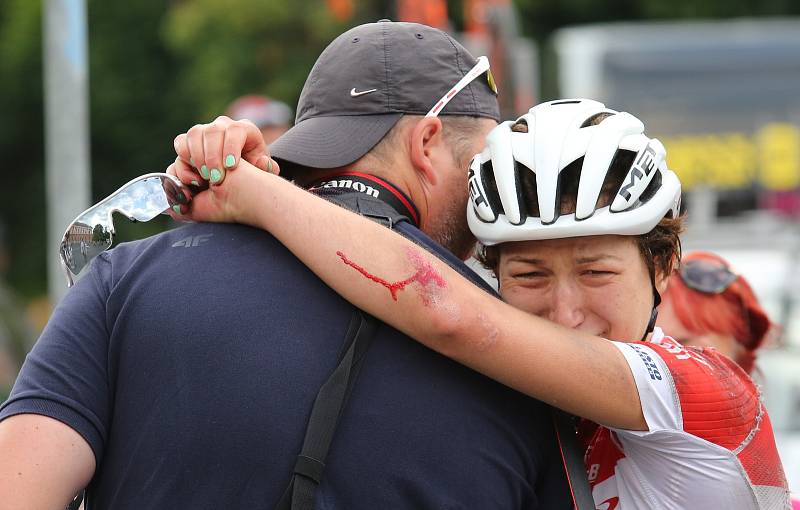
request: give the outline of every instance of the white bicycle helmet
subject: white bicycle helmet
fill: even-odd
[[[666,166],[664,146],[658,140],[645,137],[643,122],[629,114],[608,109],[600,102],[583,99],[550,101],[536,106],[516,121],[503,122],[489,133],[486,149],[471,161],[469,183],[471,200],[467,210],[469,226],[476,238],[487,246],[510,241],[536,240],[609,234],[636,235],[649,232],[667,215],[678,216],[681,193],[680,179]],[[615,158],[635,155],[629,168],[609,205],[597,207]],[[577,177],[577,199],[573,213],[560,214],[563,170],[581,158],[583,163],[572,165],[571,182]],[[514,132],[511,127],[518,123],[528,124],[527,132]],[[602,113],[604,117],[599,123],[592,124]]]

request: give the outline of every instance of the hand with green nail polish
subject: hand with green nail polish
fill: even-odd
[[[220,184],[224,177],[224,169],[222,170],[216,168],[212,168],[210,174],[210,182],[213,184]]]
[[[187,220],[204,222],[208,221],[253,224],[255,215],[259,209],[252,204],[261,199],[256,182],[263,177],[276,178],[247,163],[243,158],[234,170],[226,171],[215,168],[210,169],[210,184],[203,189],[193,188],[189,202],[172,208],[170,212],[176,220],[183,221]],[[189,164],[179,160],[168,169],[168,173],[175,175],[185,182],[192,172]]]
[[[198,169],[196,163],[215,161],[214,165],[221,171],[221,180],[225,180],[225,171],[233,171],[243,160],[265,171],[269,171],[269,152],[261,132],[256,125],[249,121],[236,121],[223,116],[207,124],[197,124],[188,131],[177,136],[174,144],[177,155],[185,162]],[[210,168],[204,165],[199,167],[199,174],[206,180],[211,180]],[[192,154],[189,147],[203,147],[204,155]],[[273,162],[271,173],[275,173],[279,167]],[[208,157],[212,155],[219,155],[220,159]],[[215,136],[207,136],[211,132]]]

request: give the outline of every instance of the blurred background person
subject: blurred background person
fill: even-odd
[[[754,369],[757,351],[764,343],[772,328],[772,324],[746,279],[732,270],[728,262],[720,256],[710,252],[698,251],[683,255],[680,267],[674,270],[658,311],[658,325],[668,331],[683,345],[714,348],[741,366],[746,372],[751,373]]]
[[[746,278],[731,268],[731,264],[721,256],[707,251],[696,251],[683,255],[681,265],[673,271],[659,307],[657,325],[670,332],[673,337],[684,345],[713,348],[734,361],[750,375],[755,371],[757,380],[761,382],[765,379],[756,367],[757,352],[766,344],[776,328]],[[791,464],[786,468],[788,473],[796,461],[784,450],[781,457]],[[792,510],[800,510],[800,498],[792,497]]]
[[[246,95],[240,97],[230,104],[225,115],[235,120],[251,120],[261,131],[266,144],[270,144],[290,128],[293,123],[293,114],[291,108],[283,102],[260,95]]]

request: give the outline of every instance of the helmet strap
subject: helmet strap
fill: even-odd
[[[645,332],[642,338],[642,341],[645,341],[648,335],[653,332],[657,319],[658,313],[657,308],[661,302],[661,298],[659,293],[656,288],[654,281],[651,280],[654,298],[654,302],[649,321]]]

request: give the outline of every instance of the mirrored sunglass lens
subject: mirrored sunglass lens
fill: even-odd
[[[691,261],[683,264],[680,271],[682,278],[687,286],[701,292],[714,294],[723,292],[736,280],[737,275],[724,266],[717,264],[708,263],[704,261]]]
[[[124,187],[105,203],[103,208],[97,214],[109,214],[113,211],[118,211],[134,221],[149,221],[168,209],[175,202],[175,198],[180,193],[174,183],[169,178],[155,177],[148,177]]]
[[[60,246],[60,253],[62,260],[69,271],[76,276],[87,266],[92,259],[110,247],[112,243],[113,226],[100,223],[92,225],[81,222],[76,222],[71,225]]]
[[[99,254],[111,247],[114,233],[113,212],[118,212],[135,221],[144,222],[151,220],[174,205],[188,202],[179,184],[165,174],[154,174],[141,177],[128,183],[108,197],[83,213],[69,226],[60,246],[60,256],[66,270],[69,286],[73,281],[72,276],[77,276]]]

